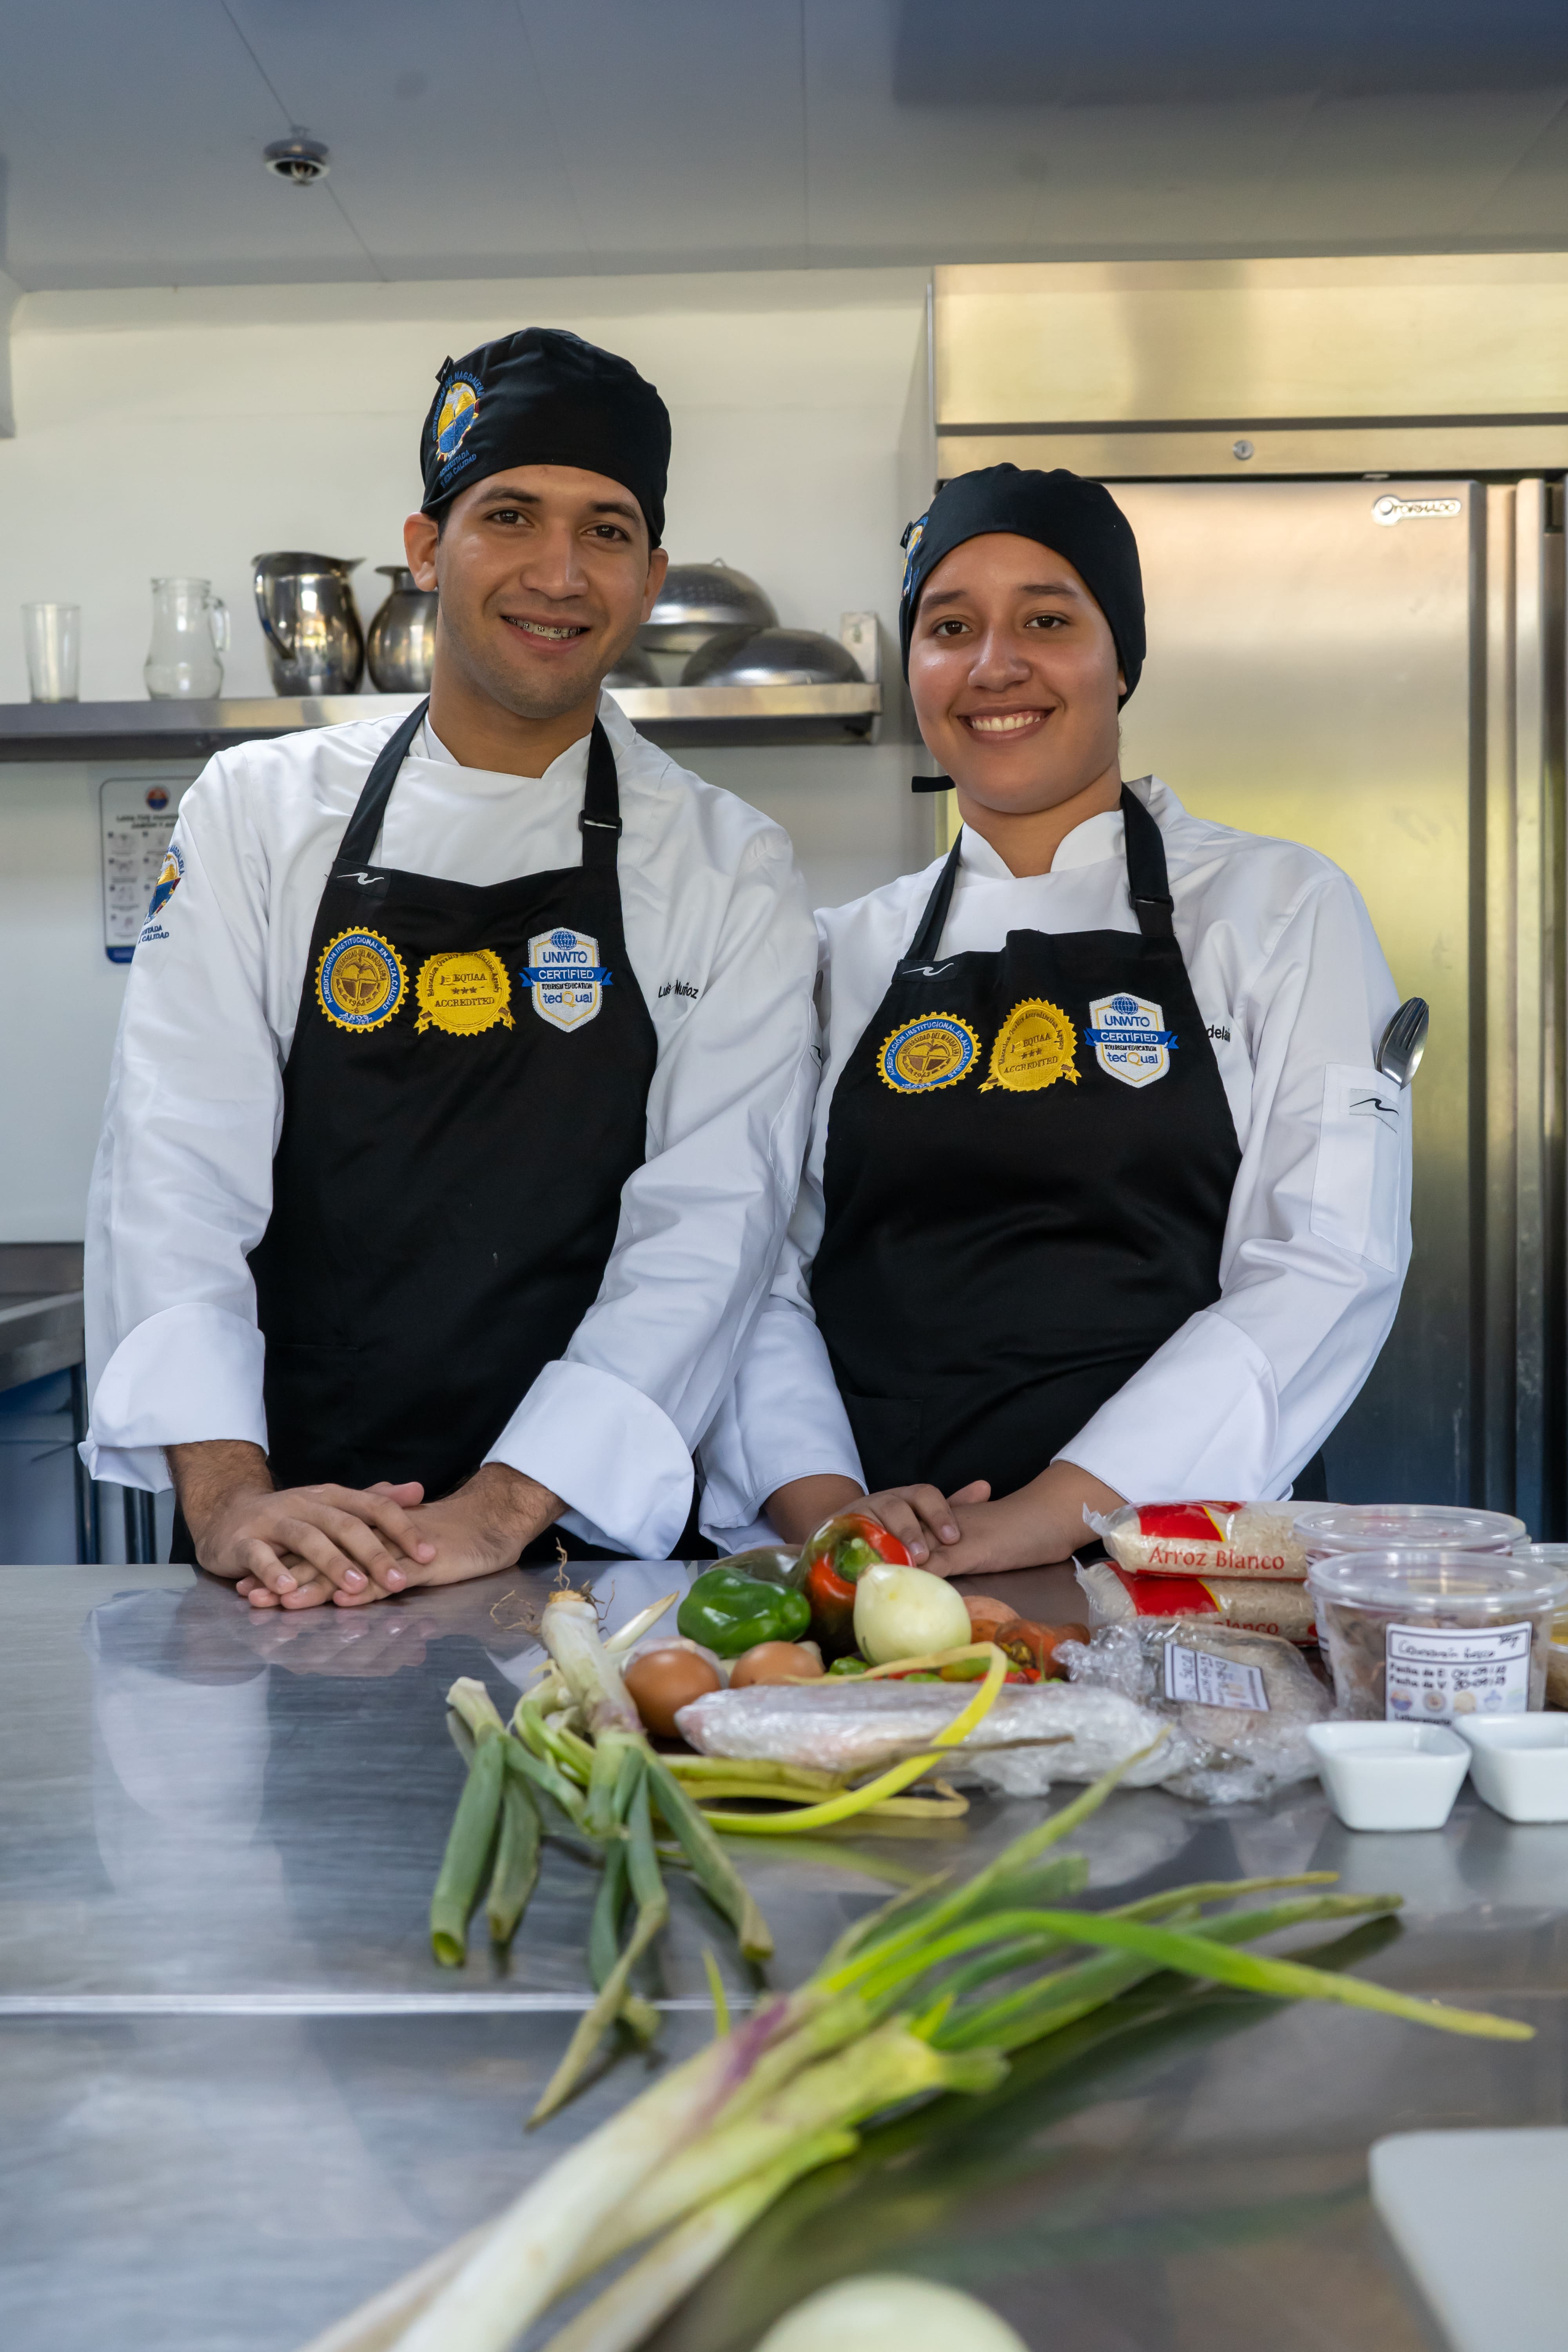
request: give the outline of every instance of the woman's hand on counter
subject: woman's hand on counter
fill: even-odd
[[[861,1511],[875,1518],[903,1543],[915,1562],[922,1562],[934,1547],[958,1543],[961,1532],[953,1518],[952,1505],[985,1499],[991,1489],[981,1480],[948,1498],[931,1485],[910,1485],[869,1495],[847,1476],[822,1474],[789,1482],[764,1499],[767,1518],[784,1544],[803,1545],[831,1518],[846,1511]]]
[[[1086,1540],[1085,1505],[1098,1512],[1112,1511],[1124,1498],[1070,1462],[1058,1460],[1024,1488],[994,1500],[966,1502],[959,1496],[952,1499],[960,1534],[956,1544],[944,1542],[923,1562],[931,1572],[949,1577],[994,1574],[1015,1569],[1051,1566],[1067,1559]],[[887,1498],[874,1496],[866,1507],[889,1524],[879,1507]]]
[[[940,1574],[956,1573],[940,1555],[964,1539],[957,1516],[961,1507],[987,1502],[991,1492],[988,1481],[977,1480],[945,1497],[937,1486],[921,1484],[884,1490],[868,1496],[858,1507],[881,1524],[903,1544],[912,1561]]]
[[[167,1451],[177,1496],[201,1565],[208,1572],[231,1580],[257,1606],[301,1607],[340,1592],[348,1597],[384,1597],[435,1559],[435,1545],[415,1527],[409,1512],[423,1496],[419,1485],[386,1486],[368,1492],[331,1485],[276,1490],[260,1448],[237,1440],[172,1445]]]
[[[280,1598],[284,1608],[308,1608],[331,1601],[340,1608],[356,1608],[409,1589],[469,1580],[515,1565],[523,1548],[553,1521],[566,1507],[563,1499],[531,1478],[500,1463],[489,1463],[452,1495],[434,1503],[418,1505],[404,1513],[419,1551],[418,1559],[402,1559],[395,1570],[395,1582],[379,1577],[350,1586],[296,1563],[296,1589]],[[274,1605],[272,1596],[249,1590],[243,1581],[238,1588],[256,1606]],[[369,1489],[369,1497],[401,1496],[407,1490],[381,1486]]]

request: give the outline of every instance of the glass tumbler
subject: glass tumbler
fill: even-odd
[[[221,654],[229,645],[228,613],[221,599],[214,596],[209,580],[195,577],[163,576],[153,579],[153,624],[150,648],[142,674],[151,698],[216,698],[224,682]]]
[[[25,646],[31,700],[43,703],[75,702],[79,698],[80,639],[80,608],[75,604],[28,602],[22,606]]]

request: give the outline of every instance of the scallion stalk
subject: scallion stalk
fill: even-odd
[[[541,1860],[542,1823],[531,1783],[515,1771],[504,1771],[505,1748],[502,1745],[503,1771],[496,1857],[487,1900],[487,1920],[492,1942],[503,1950],[510,1945],[537,1881]]]
[[[430,1936],[435,1958],[444,1966],[461,1966],[466,1959],[468,1923],[479,1895],[495,1834],[502,1790],[503,1755],[500,1736],[492,1730],[478,1737],[474,1756],[452,1825],[430,1907]]]

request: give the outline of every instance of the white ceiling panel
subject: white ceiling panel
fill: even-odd
[[[548,275],[912,261],[1555,246],[1568,239],[1568,8],[1552,0],[1316,0],[1313,8],[1260,10],[1249,0],[52,0],[0,14],[0,158],[6,193],[0,265],[26,288]],[[333,170],[321,186],[299,191],[265,174],[261,149],[298,125],[329,144]]]
[[[327,191],[300,192],[267,175],[258,159],[266,143],[288,133],[289,120],[218,0],[162,0],[136,9],[104,0],[60,0],[59,5],[0,10],[0,150],[6,165],[5,268],[26,288],[374,278],[375,266]]]
[[[447,274],[479,276],[584,269],[593,256],[529,35],[514,0],[441,0],[437,40],[431,9],[420,0],[380,0],[376,7],[322,7],[317,0],[227,0],[227,11],[290,116],[328,142],[333,164],[327,188],[282,190],[300,207],[312,210],[324,194],[335,199],[383,275],[395,278]]]
[[[550,102],[567,173],[599,266],[610,269],[658,267],[801,266],[807,260],[801,0],[518,0]]]

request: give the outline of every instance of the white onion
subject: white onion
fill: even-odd
[[[918,1568],[883,1563],[865,1570],[857,1583],[854,1611],[854,1637],[862,1654],[871,1664],[884,1664],[970,1644],[973,1638],[967,1609],[962,1597],[948,1581]]]
[[[973,2298],[948,2286],[901,2274],[870,2274],[839,2283],[810,2297],[773,2326],[756,2348],[761,2352],[1026,2352],[1022,2340],[1013,2328]]]

